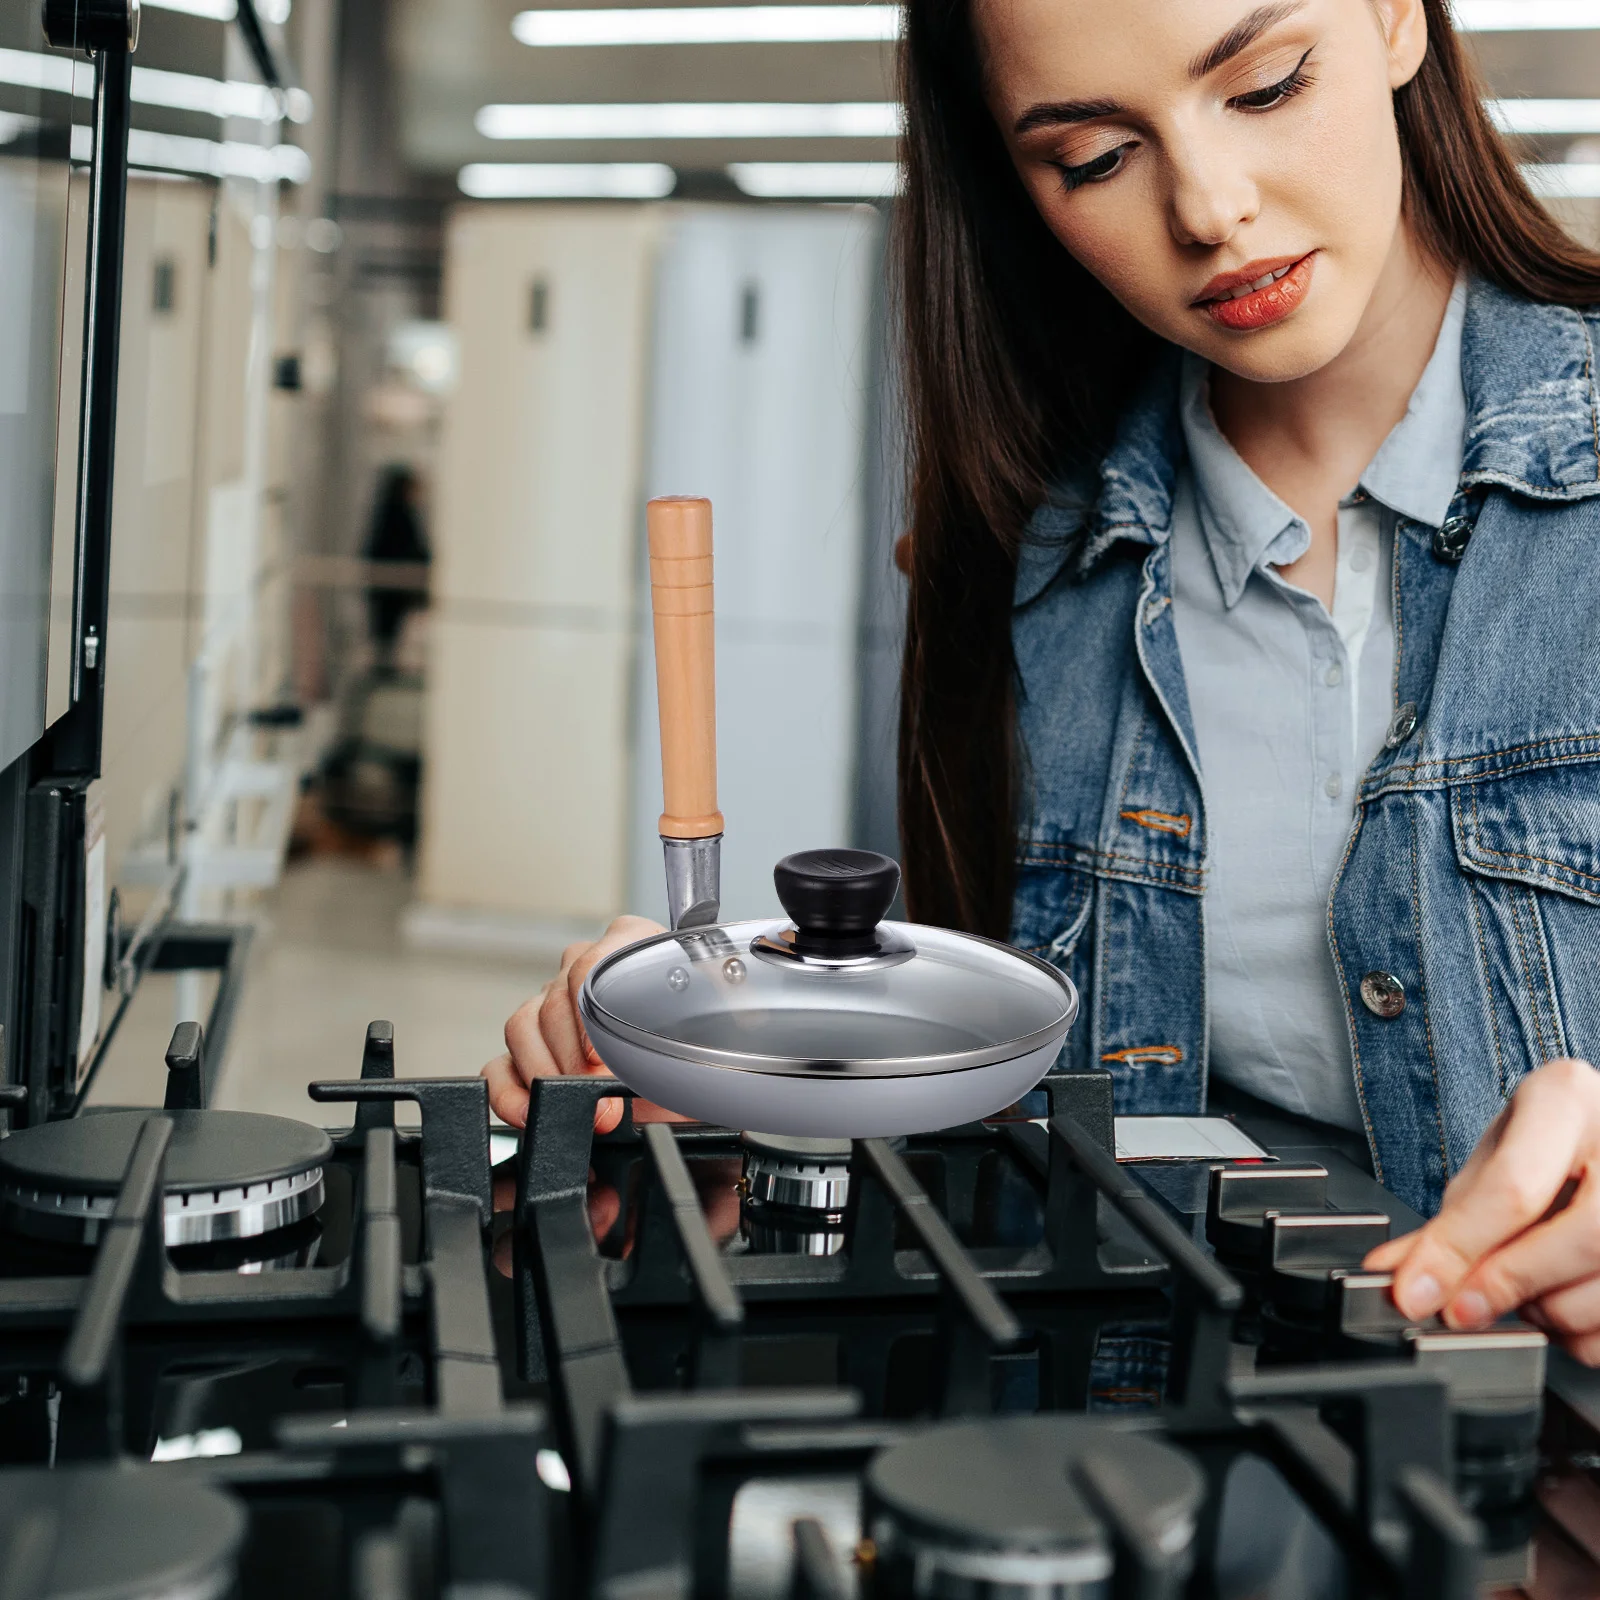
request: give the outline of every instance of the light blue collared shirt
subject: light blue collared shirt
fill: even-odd
[[[1209,836],[1205,912],[1211,1071],[1225,1081],[1285,1109],[1354,1130],[1362,1129],[1343,1005],[1327,940],[1327,895],[1350,833],[1360,777],[1379,750],[1393,711],[1394,632],[1389,576],[1397,518],[1436,528],[1445,519],[1461,474],[1467,410],[1461,372],[1465,280],[1456,284],[1433,352],[1406,410],[1338,511],[1339,548],[1333,612],[1275,570],[1307,552],[1311,531],[1238,455],[1211,417],[1208,364],[1191,353],[1184,361],[1180,414],[1189,457],[1177,484],[1172,530],[1173,614],[1192,710]]]

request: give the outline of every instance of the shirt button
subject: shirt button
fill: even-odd
[[[1419,721],[1415,704],[1408,701],[1397,709],[1387,730],[1384,743],[1386,749],[1394,749],[1405,743],[1415,732]]]
[[[1366,548],[1358,548],[1352,554],[1348,563],[1351,571],[1358,573],[1364,573],[1371,565],[1371,554]]]
[[[1340,775],[1336,773],[1328,776],[1324,785],[1324,790],[1329,799],[1337,799],[1342,792],[1342,781]]]
[[[1400,1016],[1404,1011],[1407,1003],[1404,989],[1398,978],[1388,972],[1372,971],[1362,977],[1359,988],[1363,1004],[1374,1015],[1385,1020],[1391,1020]]]
[[[1343,680],[1343,671],[1341,665],[1336,662],[1328,666],[1324,675],[1324,683],[1331,688],[1339,687]]]

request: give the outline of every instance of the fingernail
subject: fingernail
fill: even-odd
[[[1406,1316],[1419,1319],[1431,1316],[1438,1310],[1444,1299],[1439,1283],[1432,1275],[1424,1274],[1412,1280],[1395,1299]]]
[[[1492,1308],[1484,1295],[1478,1291],[1468,1290],[1457,1296],[1450,1306],[1449,1319],[1454,1326],[1474,1328],[1486,1325],[1492,1320]]]

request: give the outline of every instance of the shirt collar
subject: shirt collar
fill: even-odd
[[[1400,515],[1433,528],[1443,523],[1457,491],[1462,470],[1468,404],[1462,374],[1462,339],[1467,297],[1467,279],[1458,278],[1429,361],[1411,397],[1406,414],[1385,439],[1359,480],[1362,489]]]
[[[1209,366],[1201,357],[1185,352],[1180,381],[1179,411],[1200,522],[1227,607],[1237,604],[1253,571],[1298,560],[1309,546],[1309,528],[1242,459],[1217,426],[1209,405]],[[1467,409],[1462,373],[1462,338],[1467,286],[1464,276],[1455,285],[1432,353],[1401,420],[1391,430],[1360,477],[1358,487],[1396,513],[1433,527],[1445,518],[1461,477]]]

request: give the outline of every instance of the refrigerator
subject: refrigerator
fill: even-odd
[[[862,581],[872,486],[868,438],[881,378],[881,218],[866,206],[754,207],[673,207],[663,229],[655,280],[652,357],[644,475],[646,495],[703,494],[714,504],[719,795],[726,826],[722,860],[722,906],[727,918],[777,913],[772,864],[794,850],[855,842],[857,743],[862,657]],[[636,552],[641,600],[636,651],[628,907],[664,922],[666,909],[656,822],[662,806],[653,660],[641,519]]]

